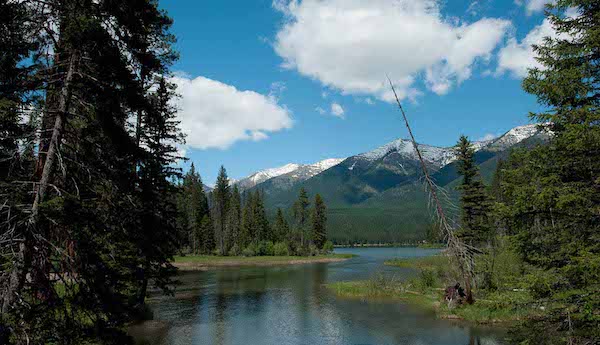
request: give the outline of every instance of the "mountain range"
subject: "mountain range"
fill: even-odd
[[[398,139],[372,150],[343,159],[329,159],[307,165],[291,163],[278,168],[266,169],[234,182],[243,191],[259,189],[265,196],[267,207],[272,211],[278,208],[289,210],[303,186],[311,195],[320,193],[328,207],[328,222],[330,237],[337,242],[398,242],[422,238],[424,232],[431,222],[427,196],[424,190],[420,163],[410,140]],[[473,142],[475,157],[484,181],[490,181],[496,168],[498,160],[507,157],[512,148],[529,146],[546,141],[550,134],[540,125],[532,124],[513,128],[496,139]],[[424,160],[436,184],[447,191],[447,205],[457,204],[458,194],[455,188],[460,182],[456,167],[455,147],[440,147],[423,144],[418,144]]]

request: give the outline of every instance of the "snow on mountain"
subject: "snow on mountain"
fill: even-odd
[[[472,142],[472,147],[476,152],[485,149],[496,151],[504,150],[520,142],[537,134],[540,130],[537,124],[531,124],[513,128],[502,136],[491,140],[478,141]],[[390,153],[395,152],[409,159],[419,159],[410,140],[406,139],[398,139],[394,141],[379,147],[371,151],[354,156],[367,161],[375,161],[381,159]],[[418,144],[420,150],[424,160],[441,168],[442,167],[456,160],[456,155],[453,147],[440,147],[422,144]],[[351,166],[350,171],[355,166]]]
[[[541,130],[538,124],[528,124],[530,125],[519,126],[514,128],[510,130],[506,133],[498,138],[492,141],[486,148],[496,151],[503,150],[507,148],[517,144],[524,140],[533,136],[541,131]]]
[[[346,159],[344,158],[340,159],[336,158],[326,159],[313,164],[306,165],[302,165],[297,169],[285,175],[294,179],[299,180],[305,180],[310,178],[332,167],[337,165]]]
[[[391,152],[395,152],[409,159],[418,159],[418,156],[410,140],[406,139],[399,139],[368,152],[359,155],[356,157],[371,161],[379,160]],[[446,148],[427,145],[422,144],[418,144],[420,150],[424,160],[441,167],[451,162],[454,158],[453,148]]]
[[[331,158],[333,159],[326,159],[313,164],[299,164],[291,163],[280,167],[263,170],[255,173],[245,178],[240,180],[235,183],[242,190],[248,189],[273,178],[281,176],[285,176],[290,179],[301,181],[305,180],[318,174],[342,162],[344,159]]]

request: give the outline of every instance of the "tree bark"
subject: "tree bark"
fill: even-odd
[[[43,240],[50,237],[45,225],[41,224],[39,215],[40,205],[45,201],[48,187],[53,179],[57,158],[60,153],[61,141],[67,115],[70,111],[72,95],[72,84],[77,63],[80,55],[75,51],[71,51],[68,60],[68,67],[60,91],[58,99],[58,107],[55,118],[54,126],[52,130],[52,134],[45,157],[40,153],[39,159],[43,161],[43,170],[38,184],[38,189],[33,204],[28,226],[30,233],[37,233],[32,244],[34,249],[31,253],[32,257],[32,268],[31,277],[33,285],[37,291],[36,296],[41,299],[47,299],[50,293],[49,270],[50,266],[49,261],[50,253],[50,249],[47,244]],[[38,239],[41,235],[42,240]]]

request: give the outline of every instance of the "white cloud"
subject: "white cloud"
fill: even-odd
[[[496,75],[501,75],[507,71],[517,77],[526,77],[529,69],[536,68],[543,69],[544,67],[540,62],[535,59],[536,55],[533,49],[532,45],[538,45],[543,43],[545,37],[557,38],[558,37],[565,37],[565,35],[558,35],[548,19],[544,19],[543,23],[533,28],[520,43],[513,37],[509,39],[507,45],[500,50],[498,54],[498,66],[496,71]],[[567,13],[568,16],[575,13]]]
[[[321,107],[317,107],[315,110],[320,114],[323,115],[327,112]]]
[[[557,2],[554,0],[527,0],[524,2],[522,0],[518,0],[514,2],[518,4],[516,5],[522,5],[524,4],[526,9],[527,14],[530,15],[536,12],[540,12],[544,10],[546,4],[552,3],[553,4]]]
[[[454,18],[443,18],[436,0],[302,0],[275,0],[273,4],[286,18],[275,39],[274,49],[284,60],[283,66],[319,81],[325,86],[340,90],[343,94],[370,95],[390,102],[393,98],[386,82],[386,73],[391,76],[401,98],[414,98],[420,94],[414,84],[424,71],[426,86],[431,90],[440,94],[446,93],[453,86],[471,76],[473,66],[478,59],[486,61],[500,42],[510,26],[510,21],[490,18],[484,18],[472,23],[466,23]]]
[[[374,101],[370,98],[366,98],[365,101],[365,103],[369,105],[373,105],[374,103]]]
[[[331,113],[332,115],[340,118],[344,118],[345,116],[345,112],[343,108],[340,104],[334,102],[334,103],[331,104]]]
[[[282,90],[282,84],[274,84],[271,96],[266,96],[253,91],[241,91],[232,86],[203,77],[192,79],[181,74],[175,76],[172,80],[177,86],[177,91],[182,97],[177,101],[179,110],[179,119],[182,130],[187,136],[186,141],[186,146],[198,149],[219,148],[224,149],[241,140],[251,140],[255,141],[267,139],[269,133],[291,128],[293,124],[291,113],[286,107],[279,104],[277,99],[276,94]]]

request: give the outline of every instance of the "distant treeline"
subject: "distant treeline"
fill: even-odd
[[[204,190],[202,181],[193,164],[179,185],[180,191],[177,202],[179,212],[178,227],[179,250],[185,254],[242,255],[246,256],[265,255],[313,255],[331,251],[334,245],[327,240],[327,220],[325,203],[318,193],[312,205],[305,190],[301,190],[297,200],[288,213],[292,215],[290,222],[285,218],[283,210],[278,209],[274,217],[269,219],[264,204],[263,196],[259,190],[241,193],[236,185],[231,186],[225,169],[221,168],[214,189],[207,194]]]

